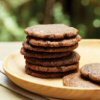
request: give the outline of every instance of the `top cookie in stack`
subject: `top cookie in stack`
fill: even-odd
[[[27,34],[27,39],[23,44],[23,48],[22,46],[21,52],[24,56],[26,60],[26,73],[30,74],[31,75],[43,78],[56,78],[61,77],[70,72],[71,71],[76,70],[78,69],[78,65],[80,57],[78,53],[74,52],[73,50],[78,47],[78,43],[81,39],[81,37],[78,33],[80,32],[78,30],[72,27],[67,26],[63,24],[48,24],[44,25],[37,25],[30,27],[26,28],[25,31]]]

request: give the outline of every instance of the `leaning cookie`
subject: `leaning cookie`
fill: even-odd
[[[36,46],[49,47],[59,47],[70,46],[74,45],[80,41],[81,40],[81,36],[79,35],[77,35],[77,36],[73,38],[60,40],[57,41],[53,40],[55,41],[47,40],[45,42],[45,40],[33,38],[29,39],[28,40],[31,45]]]
[[[75,52],[71,52],[73,53],[69,56],[60,58],[48,59],[39,59],[33,58],[25,57],[26,61],[34,65],[47,66],[51,66],[52,67],[57,66],[59,66],[57,67],[62,66],[75,63],[79,62],[80,58],[79,54]]]
[[[47,72],[63,72],[74,71],[72,70],[76,71],[75,70],[77,71],[79,67],[79,63],[75,63],[75,64],[63,66],[57,67],[49,67],[43,66],[33,65],[27,62],[26,61],[26,66],[32,70],[34,71]]]
[[[60,47],[48,47],[34,46],[32,45],[27,42],[24,42],[23,45],[24,48],[28,50],[36,51],[41,52],[56,52],[54,53],[59,52],[65,52],[72,51],[78,47],[78,43],[75,44],[70,46]]]
[[[57,58],[66,57],[70,55],[72,53],[70,52],[66,52],[58,53],[54,53],[40,52],[35,52],[31,50],[28,50],[23,47],[22,49],[21,47],[21,54],[22,54],[26,57],[28,57],[33,58],[31,57],[35,58],[39,58],[46,59],[47,58],[48,59],[53,58]]]
[[[93,81],[95,82],[99,82],[100,84],[100,63],[92,63],[90,64],[84,65],[80,70],[81,75],[84,77],[88,78]]]
[[[29,36],[32,36],[37,38],[48,39],[62,39],[70,37],[76,36],[79,32],[76,28],[70,27],[66,25],[62,24],[47,24],[45,25],[37,25],[30,27],[26,28],[25,31]]]
[[[96,84],[92,82],[81,77],[80,73],[78,72],[79,73],[74,73],[64,76],[63,81],[64,86],[73,87],[86,88],[100,88],[100,85],[98,84]]]

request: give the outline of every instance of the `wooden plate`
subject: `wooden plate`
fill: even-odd
[[[85,88],[69,87],[63,86],[63,84],[62,79],[44,79],[33,77],[29,75],[26,74],[24,69],[25,63],[24,59],[22,55],[18,53],[16,53],[11,55],[6,59],[6,60],[4,64],[4,69],[6,73],[9,78],[10,79],[16,84],[21,87],[32,92],[34,92],[43,95],[57,98],[70,99],[85,99],[87,98],[98,99],[96,98],[100,99],[100,88]],[[80,67],[85,64],[90,63],[99,62],[100,64],[100,40],[82,40],[79,45],[78,49],[76,51],[81,55],[80,66]]]

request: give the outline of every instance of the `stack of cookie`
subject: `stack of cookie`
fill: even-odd
[[[25,31],[27,34],[27,40],[23,43],[23,47],[21,49],[21,53],[23,54],[26,61],[26,64],[25,69],[27,74],[38,77],[45,78],[58,78],[63,76],[70,72],[78,70],[79,62],[80,57],[78,53],[74,52],[73,50],[78,47],[78,43],[81,39],[80,35],[78,34],[78,30],[72,27],[67,26],[63,24],[50,24],[46,25],[37,25],[30,27],[26,28]]]

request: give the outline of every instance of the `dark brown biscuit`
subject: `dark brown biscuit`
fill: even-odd
[[[80,69],[80,71],[82,76],[83,76],[90,79],[91,80],[96,82],[100,82],[100,63],[93,63],[85,65]]]
[[[72,51],[78,47],[78,43],[75,44],[75,45],[63,47],[45,47],[33,46],[26,42],[24,42],[23,45],[24,48],[29,50],[41,52],[65,52]]]
[[[54,66],[52,67],[57,66],[62,66],[75,63],[79,62],[80,57],[78,53],[74,52],[71,52],[73,53],[69,56],[60,58],[52,59],[39,59],[33,58],[25,57],[26,61],[34,65],[47,66],[52,66],[50,67]]]
[[[37,25],[30,27],[26,28],[25,31],[28,35],[39,38],[54,39],[63,39],[63,38],[76,36],[79,32],[78,30],[72,27],[67,26],[63,24],[48,24],[44,25]]]
[[[48,59],[53,58],[59,58],[63,57],[68,56],[72,53],[70,52],[66,52],[58,53],[54,53],[40,52],[35,52],[30,50],[24,49],[26,48],[21,48],[21,53],[26,57],[40,58],[44,58],[42,59],[48,58],[46,59],[50,58]]]
[[[31,45],[36,46],[50,47],[57,47],[70,46],[74,45],[80,41],[81,40],[81,36],[79,35],[76,36],[76,37],[68,39],[58,40],[60,41],[54,41],[56,40],[52,41],[48,40],[49,41],[45,40],[47,41],[44,40],[38,39],[33,38],[28,40]]]
[[[63,79],[63,83],[64,85],[70,87],[68,86],[73,87],[86,88],[100,88],[100,85],[98,84],[93,83],[88,80],[82,78],[80,74],[81,73],[71,73],[73,74],[66,75]]]
[[[32,70],[36,71],[45,72],[66,72],[74,70],[78,70],[79,64],[80,63],[76,63],[71,65],[56,67],[47,67],[34,65],[31,64],[26,62],[26,66]]]
[[[29,68],[25,67],[26,69],[25,68],[26,73],[32,76],[38,77],[41,78],[60,78],[66,75],[67,74],[69,74],[69,72],[62,72],[56,73],[50,72],[52,73],[44,72],[34,71]]]

